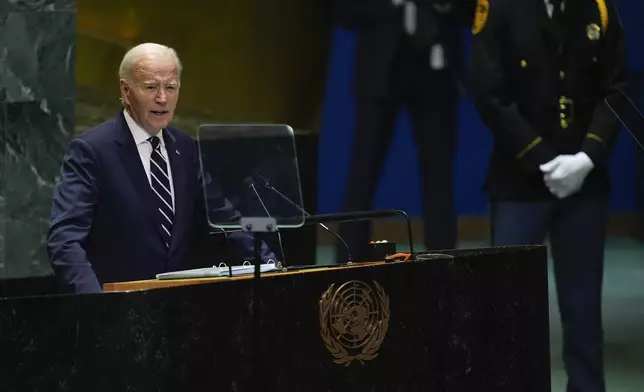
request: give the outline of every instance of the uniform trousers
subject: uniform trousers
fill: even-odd
[[[490,204],[492,246],[503,246],[543,244],[547,236],[553,261],[557,296],[563,330],[563,359],[568,378],[567,392],[605,392],[603,364],[603,337],[601,303],[608,203],[604,200],[591,200],[573,196],[563,200],[540,202],[495,201]]]

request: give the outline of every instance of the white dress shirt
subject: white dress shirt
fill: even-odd
[[[552,17],[554,6],[555,5],[551,4],[550,0],[544,0],[548,14],[550,17],[551,19]],[[561,11],[563,12],[565,8],[565,1],[562,1],[561,7]]]
[[[123,111],[125,119],[134,139],[141,161],[151,187],[150,159],[152,152],[152,145],[148,140],[152,135],[139,126],[129,114],[127,110]],[[170,182],[170,191],[172,198],[172,208],[175,209],[175,197],[172,173],[163,135],[163,130],[157,135],[160,139],[160,147],[161,153],[167,164],[168,175]]]
[[[415,34],[417,27],[417,7],[413,0],[392,0],[392,4],[397,7],[404,6],[403,16],[403,23],[405,31],[409,35]],[[431,49],[429,59],[430,67],[434,70],[442,70],[445,66],[444,54],[442,45],[438,44],[434,44]]]

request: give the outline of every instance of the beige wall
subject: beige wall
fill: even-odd
[[[173,46],[178,52],[184,65],[184,70],[178,116],[195,116],[212,121],[231,122],[239,121],[254,122],[288,123],[295,129],[318,131],[331,35],[330,16],[326,0],[178,0],[78,0],[77,23],[78,28],[76,77],[79,101],[90,101],[107,106],[111,110],[118,105],[118,65],[126,49],[140,42],[153,41]]]

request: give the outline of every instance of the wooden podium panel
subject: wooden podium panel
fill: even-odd
[[[48,296],[0,300],[0,391],[142,391],[146,392],[257,391],[373,391],[550,392],[549,328],[546,251],[544,247],[513,247],[489,249],[455,250],[440,252],[452,256],[412,262],[383,263],[272,274],[256,281],[250,277],[173,283],[168,287],[154,286],[150,281],[111,286],[115,291],[97,294]]]
[[[106,283],[102,286],[105,292],[141,290],[202,284],[241,280],[247,280],[255,278],[252,274],[248,275],[225,277],[196,278],[184,279],[172,279],[164,280],[154,279],[137,281],[121,282]],[[350,268],[362,268],[375,265],[386,264],[383,262],[363,262],[350,265],[300,269],[298,270],[263,273],[261,278],[266,278],[280,276],[286,276],[296,274],[302,274],[324,272],[333,272],[334,270]]]

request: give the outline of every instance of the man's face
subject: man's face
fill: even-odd
[[[122,79],[120,83],[122,98],[129,108],[129,112],[135,121],[150,134],[155,135],[172,120],[179,96],[179,82],[177,73],[176,64],[172,57],[167,55],[151,55],[137,62],[134,67],[131,78],[127,80]]]

